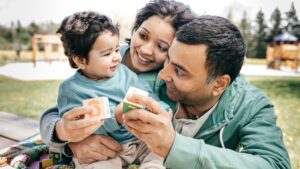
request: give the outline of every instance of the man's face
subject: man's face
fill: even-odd
[[[205,104],[211,101],[212,99],[213,82],[207,85],[207,80],[208,76],[207,71],[205,67],[207,45],[191,45],[185,44],[180,42],[175,39],[172,44],[169,50],[169,57],[164,64],[164,68],[161,70],[159,75],[162,80],[165,80],[167,87],[167,95],[171,100],[180,102],[186,104],[190,104],[194,105],[201,104]]]

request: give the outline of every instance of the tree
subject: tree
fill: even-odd
[[[0,25],[0,49],[6,49],[9,43],[6,38],[8,36],[9,32],[9,30],[4,26]]]
[[[250,31],[250,23],[248,21],[247,13],[245,10],[243,13],[243,16],[239,25],[239,28],[241,32],[244,36]]]
[[[21,51],[29,47],[30,46],[31,36],[30,32],[29,27],[23,27],[20,21],[18,20],[17,19],[16,25],[16,27],[13,21],[11,24],[11,33],[12,41],[11,41],[13,48],[15,51],[18,58],[20,58],[20,55]]]
[[[233,23],[233,17],[232,8],[230,8],[226,18],[231,22]]]
[[[15,46],[14,44],[15,48],[17,57],[20,58],[20,53],[22,49],[20,39],[21,32],[23,31],[22,25],[20,21],[21,20],[17,20],[17,25],[15,33],[16,32],[15,40],[14,38]]]
[[[256,57],[263,58],[265,57],[266,53],[266,40],[265,42],[266,36],[266,29],[267,27],[265,23],[264,16],[264,14],[261,9],[257,14],[256,16],[257,30],[256,28],[255,39],[255,49]]]
[[[295,6],[294,8],[294,3],[292,2],[290,10],[287,12],[286,13],[287,19],[286,17],[287,22],[287,26],[286,27],[287,31],[291,32],[292,30],[292,26],[298,23],[299,21],[297,16]]]
[[[7,40],[4,38],[0,36],[0,49],[6,49],[6,47],[8,44]]]
[[[287,26],[285,27],[286,31],[290,32],[291,33],[296,36],[297,36],[298,39],[300,39],[300,23],[298,19],[296,10],[294,6],[294,2],[293,4],[292,2],[290,10],[287,13],[286,11],[286,16]]]
[[[247,56],[251,56],[250,57],[254,55],[253,50],[253,34],[251,32],[251,23],[249,19],[248,18],[247,12],[245,10],[243,13],[243,16],[238,26],[243,36],[247,46]]]
[[[10,43],[11,45],[12,39],[11,41],[12,37],[11,31],[5,26],[1,25],[0,26],[0,49],[5,49],[9,48]]]
[[[271,24],[272,26],[269,33],[267,40],[268,43],[271,43],[273,41],[274,37],[275,37],[281,33],[281,13],[278,7],[272,12],[270,19]]]
[[[45,23],[40,24],[39,28],[40,33],[45,34],[55,34],[59,27],[59,25],[55,23],[50,21],[51,22]]]
[[[14,43],[15,38],[16,40],[16,32],[15,25],[13,21],[11,21],[10,28],[10,36],[9,34],[8,39],[13,45]]]
[[[40,31],[40,27],[34,22],[32,22],[29,24],[28,31],[31,36],[32,36]]]

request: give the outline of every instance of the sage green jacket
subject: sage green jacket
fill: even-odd
[[[274,108],[268,97],[258,89],[248,83],[244,76],[240,75],[226,90],[222,96],[216,108],[212,113],[204,124],[200,129],[194,138],[190,138],[177,133],[175,140],[169,153],[164,163],[165,166],[172,169],[272,169],[287,169],[291,168],[287,150],[284,144],[281,130],[276,125],[276,117],[274,113]],[[225,148],[221,148],[221,142],[224,143]]]

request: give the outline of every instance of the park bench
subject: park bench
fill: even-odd
[[[47,167],[47,166],[58,165],[62,168],[67,168],[71,166],[67,165],[64,165],[63,161],[60,160],[63,163],[58,164],[58,160],[56,161],[51,161],[57,157],[58,153],[55,149],[46,147],[41,141],[38,133],[39,129],[39,123],[38,121],[25,118],[4,112],[0,112],[0,150],[4,150],[9,147],[10,148],[17,146],[17,147],[25,150],[29,150],[30,146],[35,147],[36,150],[41,151],[40,155],[34,161],[29,164],[31,168],[36,169],[43,169]],[[1,166],[1,156],[0,159],[0,169],[9,169],[14,168],[8,165]],[[129,169],[136,169],[138,165],[133,164],[129,166]],[[61,158],[60,154],[58,158]]]
[[[0,112],[0,149],[11,146],[12,145],[33,135],[39,132],[39,122],[35,120],[29,119],[12,114],[4,112]]]
[[[25,165],[35,169],[44,168],[48,166],[52,166],[53,162],[49,157],[48,147],[43,144],[38,133],[39,131],[39,122],[35,120],[29,119],[12,114],[4,112],[0,112],[0,127],[1,125],[0,132],[0,169],[10,169],[16,166],[23,168]],[[25,159],[27,162],[22,163]],[[23,164],[23,167],[20,166]],[[41,162],[40,160],[44,160]],[[52,163],[48,163],[51,161]]]

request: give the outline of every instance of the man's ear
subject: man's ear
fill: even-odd
[[[79,68],[84,70],[86,67],[86,59],[85,58],[81,58],[77,56],[73,57],[72,58],[73,61],[78,67]]]
[[[214,81],[213,88],[212,92],[213,96],[218,96],[222,95],[222,94],[230,84],[231,83],[231,79],[229,75],[225,74],[225,75],[220,76],[216,79]]]

